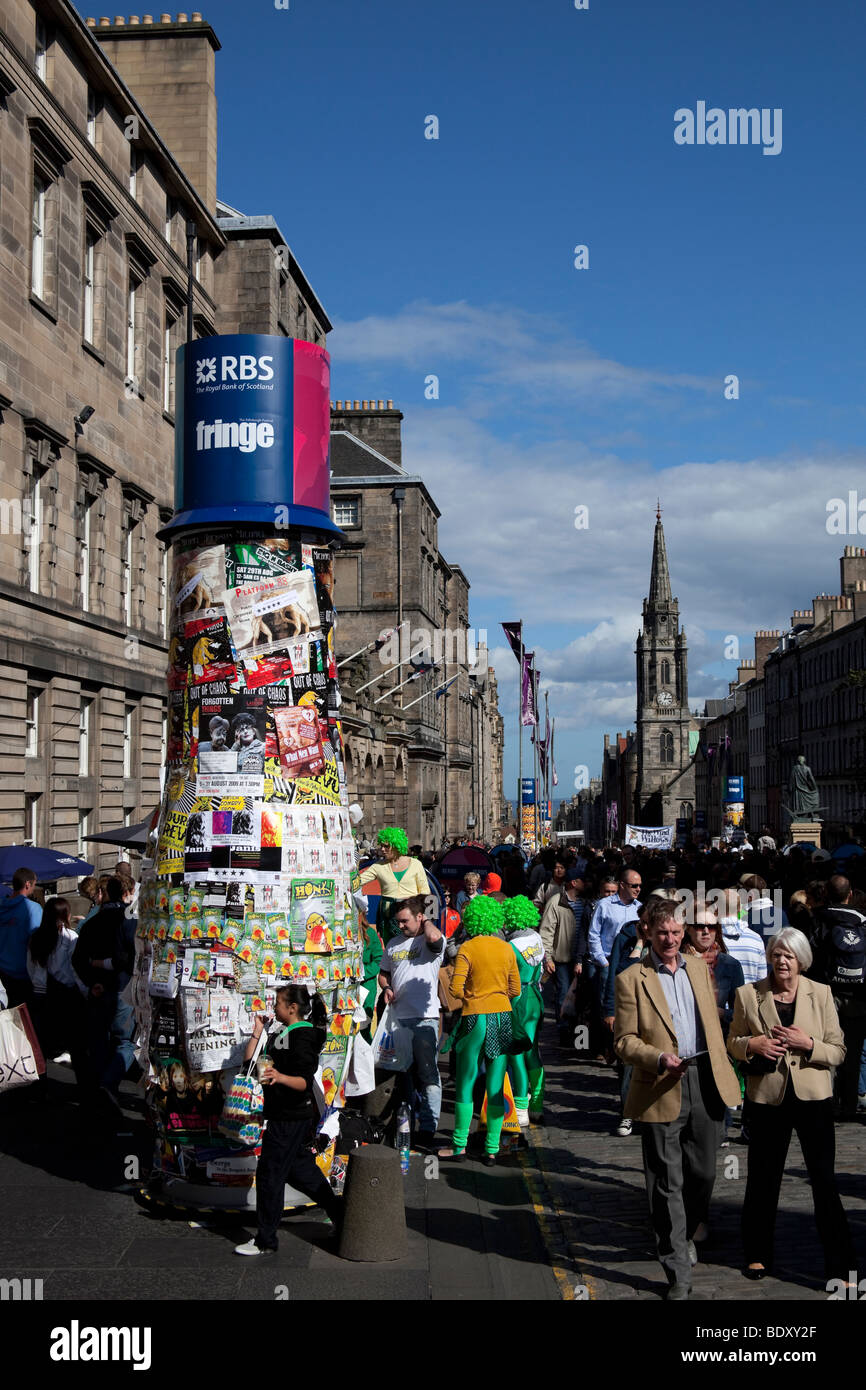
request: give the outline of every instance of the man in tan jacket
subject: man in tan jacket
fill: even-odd
[[[691,1291],[691,1266],[698,1261],[692,1235],[707,1220],[725,1105],[739,1104],[739,1086],[726,1053],[714,990],[707,966],[699,957],[680,955],[683,927],[676,919],[674,904],[661,902],[649,907],[644,922],[651,948],[645,960],[618,975],[616,986],[615,1049],[621,1060],[635,1068],[623,1114],[642,1121],[642,1143],[648,1198],[659,1260],[669,1281],[668,1299],[687,1300]]]

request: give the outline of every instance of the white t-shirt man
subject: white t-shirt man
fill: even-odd
[[[391,1006],[397,1019],[423,1018],[438,1019],[440,1008],[438,993],[438,978],[443,959],[445,940],[443,935],[434,948],[429,945],[423,932],[413,937],[395,936],[383,950],[380,971],[389,975],[395,998]]]

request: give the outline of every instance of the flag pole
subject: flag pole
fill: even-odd
[[[427,670],[423,672],[415,672],[397,685],[391,688],[382,695],[372,702],[374,705],[381,702],[413,680],[429,673]],[[432,692],[425,692],[428,694]]]
[[[444,689],[444,687],[452,682],[454,678],[453,677],[427,692],[403,707],[404,710],[410,708],[416,703],[425,698],[431,694],[435,694]]]
[[[341,661],[337,665],[338,671],[343,666],[357,657],[374,647],[379,639],[375,639]],[[383,644],[392,635],[394,630],[392,628],[389,632],[385,633],[382,639]]]
[[[534,815],[536,851],[540,850],[541,846],[540,815],[539,758],[539,715],[537,697],[537,682],[534,652],[530,680],[532,692],[535,717],[534,759],[533,772],[535,787],[534,793],[535,801],[535,811]]]
[[[545,733],[546,737],[545,748],[544,787],[544,797],[545,815],[547,814],[550,786],[550,759],[549,716],[548,693],[549,692],[545,691]],[[552,814],[551,816],[551,829],[552,827]]]
[[[383,679],[404,663],[399,662],[385,671],[382,671],[378,677],[374,678],[353,692],[356,695],[360,693],[378,681]]]
[[[517,714],[518,720],[518,792],[516,805],[517,839],[518,845],[522,845],[523,833],[522,798],[523,764],[523,748],[522,693],[524,658],[523,627],[521,618],[518,623],[520,635],[520,656],[519,661]]]

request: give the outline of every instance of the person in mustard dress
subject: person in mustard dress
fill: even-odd
[[[371,865],[360,874],[362,892],[365,884],[375,881],[379,883],[382,902],[378,925],[385,946],[397,932],[393,919],[398,906],[407,899],[419,895],[429,897],[431,889],[425,872],[419,860],[408,855],[408,837],[403,829],[396,827],[384,827],[379,832],[377,840],[383,862]]]

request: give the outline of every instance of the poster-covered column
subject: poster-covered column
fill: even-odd
[[[333,544],[339,535],[329,512],[329,356],[308,342],[260,335],[231,335],[191,341],[178,351],[179,410],[176,438],[176,513],[161,535],[170,545],[168,704],[165,788],[151,850],[143,868],[134,990],[140,1061],[148,1081],[148,1106],[155,1128],[155,1172],[166,1198],[222,1205],[251,1205],[256,1152],[219,1131],[223,1101],[241,1064],[257,1014],[272,1012],[279,982],[303,983],[321,993],[328,1011],[328,1033],[318,1079],[320,1107],[327,1122],[342,1105],[353,1040],[365,1020],[361,1006],[362,944],[351,894],[359,887],[348,807],[334,650]]]

